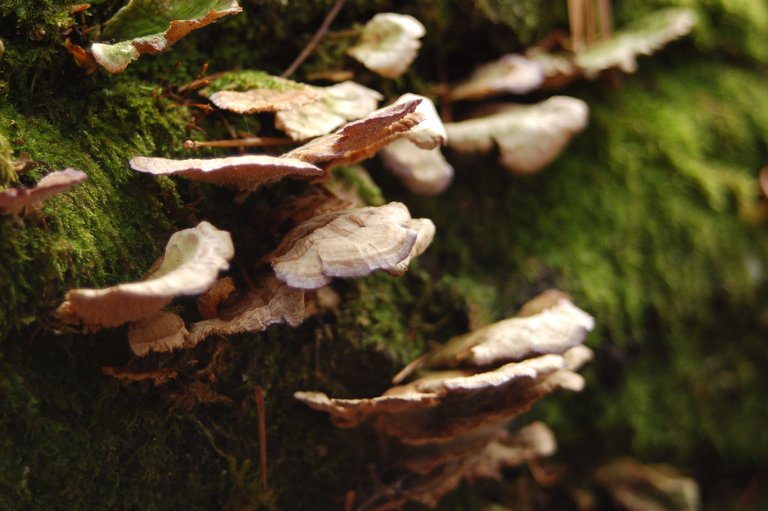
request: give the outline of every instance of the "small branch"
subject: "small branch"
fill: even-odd
[[[278,145],[288,145],[293,143],[293,140],[283,137],[248,137],[246,138],[227,140],[201,141],[188,140],[183,143],[184,148],[188,150],[195,150],[204,147],[258,147]]]
[[[264,395],[260,386],[256,385],[254,388],[254,394],[256,402],[258,418],[260,460],[262,485],[265,492],[268,492],[267,467],[266,433],[265,407]]]
[[[291,76],[313,51],[317,46],[328,30],[331,24],[340,11],[346,0],[336,0],[336,1],[324,20],[322,24],[310,41],[294,61],[280,76],[285,78]]]
[[[178,92],[181,93],[185,92],[187,90],[195,90],[208,85],[215,79],[228,73],[230,71],[224,71],[205,76],[201,76],[190,82],[178,88]],[[201,74],[208,70],[206,68]]]

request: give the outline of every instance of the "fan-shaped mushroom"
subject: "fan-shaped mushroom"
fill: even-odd
[[[540,103],[528,106],[518,105],[509,105],[504,107],[497,113],[484,117],[446,124],[449,146],[461,152],[489,152],[495,145],[499,146],[501,163],[511,171],[519,173],[532,173],[541,169],[556,158],[574,135],[586,127],[588,115],[588,106],[579,99],[562,96],[554,96]]]
[[[111,327],[146,317],[159,310],[177,296],[200,294],[213,284],[219,272],[228,268],[228,261],[235,255],[229,232],[219,230],[207,222],[201,222],[197,227],[177,232],[169,239],[162,264],[144,281],[120,284],[106,289],[76,289],[68,291],[65,302],[56,311],[63,320],[71,322],[81,321],[90,327]]]
[[[424,26],[412,16],[393,13],[378,13],[364,27],[359,43],[349,49],[347,53],[370,69],[387,78],[397,78],[405,72],[415,58],[421,45],[419,39],[427,33]]]
[[[324,171],[311,163],[292,158],[263,155],[243,155],[209,159],[196,159],[174,160],[165,158],[136,156],[130,160],[130,165],[135,171],[158,175],[179,175],[192,179],[232,187],[246,191],[252,191],[263,185],[277,181],[285,177],[318,177],[323,175]]]
[[[384,206],[359,208],[323,214],[305,221],[289,232],[269,259],[278,278],[294,288],[314,289],[329,283],[333,277],[361,277],[379,269],[396,274],[404,273],[411,258],[421,253],[429,244],[434,233],[434,225],[427,219],[412,219],[406,207],[400,203],[394,202]]]

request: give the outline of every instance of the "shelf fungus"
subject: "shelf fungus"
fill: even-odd
[[[412,192],[430,196],[440,194],[451,184],[455,170],[444,158],[439,146],[446,144],[447,138],[445,128],[431,100],[414,94],[405,94],[395,102],[398,103],[418,99],[422,100],[416,111],[423,116],[424,120],[382,149],[380,153],[385,166]]]
[[[173,313],[165,311],[158,311],[150,316],[130,324],[128,331],[129,346],[136,356],[144,356],[151,352],[169,352],[184,346],[188,332],[181,317]]]
[[[90,49],[90,59],[83,53],[83,49],[70,43],[69,50],[74,55],[79,66],[91,70],[96,68],[90,63],[94,60],[111,74],[121,72],[142,54],[157,53],[167,51],[171,46],[191,32],[213,23],[225,16],[240,13],[242,9],[236,0],[167,0],[160,2],[153,0],[131,0],[105,23],[100,35],[102,41],[111,42],[94,43]]]
[[[405,272],[411,259],[424,251],[431,242],[434,235],[434,225],[429,219],[412,219],[408,210],[402,203],[393,202],[383,206],[359,208],[323,214],[305,221],[289,232],[269,258],[277,277],[292,287],[304,289],[316,289],[329,283],[333,277],[362,277],[378,269],[398,276]]]
[[[105,289],[76,289],[68,291],[65,302],[57,309],[57,314],[63,321],[72,323],[81,322],[90,328],[111,327],[148,317],[169,303],[174,297],[200,294],[209,288],[215,281],[219,272],[228,268],[228,261],[235,255],[229,232],[219,230],[207,222],[202,222],[195,227],[176,232],[168,241],[162,263],[143,281],[121,284]]]
[[[695,12],[689,9],[681,8],[668,8],[656,12],[638,20],[622,30],[615,33],[613,37],[599,42],[587,49],[574,55],[574,62],[587,78],[593,78],[604,70],[617,67],[623,71],[629,73],[635,72],[637,68],[637,57],[642,55],[649,56],[668,43],[685,35],[691,31],[697,20]]]
[[[541,64],[524,56],[515,54],[510,54],[502,56],[499,60],[479,66],[468,79],[454,87],[449,93],[449,97],[454,100],[478,99],[507,94],[526,94],[539,88],[544,82],[544,70]]]
[[[327,169],[338,165],[355,163],[372,156],[382,148],[416,126],[424,119],[424,115],[416,109],[423,100],[415,99],[400,103],[393,104],[378,110],[361,119],[349,123],[333,133],[314,139],[282,156],[293,158],[321,166]]]
[[[539,312],[525,317],[514,317],[497,322],[451,340],[431,354],[424,363],[428,367],[487,366],[515,360],[522,360],[532,356],[548,353],[562,353],[578,345],[582,344],[588,332],[594,328],[594,318],[573,304],[569,299],[562,295],[554,295],[554,302]]]
[[[0,191],[0,214],[6,214],[17,213],[29,206],[43,201],[66,191],[87,179],[87,175],[83,172],[72,168],[53,172],[43,177],[34,187],[29,189],[21,188],[12,188]]]
[[[645,465],[633,458],[625,457],[612,460],[598,468],[594,476],[595,481],[610,494],[615,504],[621,509],[629,511],[698,511],[702,508],[699,487],[695,479],[686,477],[670,465]]]
[[[382,150],[380,154],[386,168],[399,179],[408,190],[416,194],[431,196],[439,195],[449,187],[453,179],[454,169],[445,158],[439,148],[428,150],[421,149],[404,138],[391,143]]]
[[[219,158],[174,160],[165,158],[136,156],[130,160],[130,166],[135,171],[157,175],[179,175],[195,180],[236,188],[243,191],[252,191],[263,185],[275,182],[286,177],[299,177],[310,178],[323,176],[325,171],[311,163],[288,157],[278,157],[266,155],[244,155]]]
[[[446,124],[449,147],[461,152],[474,153],[491,151],[494,146],[498,146],[500,153],[500,163],[514,173],[532,173],[537,172],[557,158],[574,135],[586,127],[588,119],[588,106],[579,99],[563,96],[554,96],[540,103],[532,105],[505,105],[498,112],[488,116],[459,122]]]
[[[468,441],[465,434],[450,443],[424,446],[407,458],[404,465],[413,473],[399,492],[402,502],[415,501],[432,508],[436,507],[442,497],[457,487],[462,480],[473,482],[480,478],[501,479],[502,475],[501,470],[521,465],[554,454],[556,447],[554,435],[546,425],[540,422],[535,422],[512,433],[506,431],[505,424],[494,425],[480,436],[474,435]],[[386,505],[391,502],[374,509],[392,509]]]
[[[233,301],[219,313],[217,317],[201,321],[192,325],[187,340],[187,346],[193,346],[211,335],[233,335],[248,332],[258,332],[263,331],[270,325],[280,323],[286,323],[292,326],[298,326],[306,317],[304,291],[292,288],[272,277],[262,279],[254,291],[248,291]]]
[[[223,90],[211,94],[210,99],[213,104],[219,108],[241,114],[250,114],[262,112],[276,112],[296,109],[302,106],[316,102],[320,99],[320,95],[312,87],[304,86],[299,88],[269,89],[270,88],[250,89],[245,91]]]
[[[396,78],[404,74],[415,58],[421,45],[419,39],[426,34],[425,28],[415,17],[393,13],[379,13],[365,24],[359,42],[348,50],[348,54],[371,70],[386,78]]]
[[[378,397],[351,399],[330,398],[322,392],[298,392],[293,395],[311,408],[328,413],[336,426],[347,428],[372,424],[387,447],[392,485],[376,483],[379,489],[366,500],[367,509],[392,509],[413,500],[434,508],[443,495],[454,489],[463,480],[473,481],[478,478],[498,478],[502,468],[518,465],[555,453],[556,445],[553,433],[543,423],[534,423],[515,431],[510,431],[511,422],[530,409],[533,403],[560,388],[577,392],[583,390],[584,380],[576,371],[592,357],[591,351],[583,345],[585,330],[592,328],[592,318],[577,308],[560,292],[550,290],[530,301],[519,313],[526,322],[518,326],[519,347],[506,350],[520,360],[507,362],[507,356],[493,358],[485,368],[464,357],[464,367],[458,369],[453,356],[436,372],[428,372],[410,383],[394,386]],[[493,338],[493,325],[473,333],[479,338]],[[465,353],[478,343],[471,343],[456,352]],[[433,368],[441,365],[437,358],[431,361]],[[558,321],[564,322],[562,329],[552,324]]]
[[[459,435],[499,421],[508,420],[529,410],[533,403],[559,388],[580,392],[584,384],[583,378],[575,372],[577,363],[585,361],[583,356],[568,358],[564,355],[548,354],[488,370],[458,370],[433,373],[405,385],[393,387],[379,397],[367,399],[332,399],[320,392],[296,392],[295,397],[312,408],[329,413],[337,427],[355,427],[366,421],[375,419],[379,430],[405,444],[414,445],[447,442]],[[573,349],[583,352],[588,348],[580,346]]]
[[[283,131],[292,139],[298,141],[303,141],[330,133],[347,122],[356,120],[366,116],[377,109],[379,101],[383,99],[382,95],[376,91],[351,81],[347,81],[332,86],[312,89],[320,96],[318,101],[294,109],[278,112],[275,117],[275,127]]]

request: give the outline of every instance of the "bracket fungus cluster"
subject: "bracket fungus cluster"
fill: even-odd
[[[409,383],[394,386],[378,397],[350,399],[330,398],[322,392],[296,392],[295,397],[312,408],[328,413],[337,426],[347,428],[372,424],[395,445],[403,472],[412,474],[409,487],[401,490],[403,500],[415,500],[434,507],[441,496],[457,486],[461,480],[496,476],[501,467],[517,465],[530,457],[549,455],[554,451],[554,441],[543,425],[509,434],[508,429],[511,420],[528,411],[533,403],[559,388],[580,392],[585,380],[575,372],[591,358],[591,351],[581,344],[594,325],[594,319],[559,292],[550,292],[532,303],[523,313],[528,316],[511,318],[454,339],[432,353],[419,359],[417,365],[425,365],[431,371]]]
[[[247,192],[258,191],[285,178],[305,179],[305,193],[270,216],[277,223],[263,253],[238,252],[249,259],[238,274],[223,276],[244,240],[236,238],[248,228],[223,232],[207,221],[172,234],[162,259],[143,280],[97,289],[71,289],[56,313],[63,323],[82,324],[88,331],[127,324],[128,345],[137,357],[197,346],[208,338],[260,332],[278,323],[296,327],[321,308],[338,309],[342,299],[327,287],[334,278],[357,278],[380,272],[401,277],[413,259],[426,251],[435,236],[436,226],[429,218],[413,218],[406,205],[398,201],[371,206],[333,192],[331,169],[381,154],[383,162],[414,194],[437,195],[450,185],[455,171],[440,151],[443,145],[464,154],[499,150],[501,165],[518,174],[535,173],[553,161],[588,123],[589,108],[583,100],[557,95],[537,103],[486,105],[483,116],[444,124],[430,98],[408,93],[379,109],[383,94],[350,80],[322,88],[255,71],[233,71],[195,82],[199,93],[226,114],[254,115],[288,136],[278,140],[276,154],[242,154],[211,158],[175,159],[137,155],[127,163],[134,171],[155,176],[177,176]],[[501,471],[555,453],[555,435],[541,422],[522,426],[516,421],[538,401],[558,389],[580,392],[586,383],[577,371],[593,356],[583,343],[595,320],[561,292],[550,291],[529,302],[517,315],[454,338],[409,364],[380,397],[334,398],[318,391],[297,391],[297,400],[328,415],[339,428],[373,426],[388,449],[395,481],[383,492],[373,492],[364,509],[389,509],[413,500],[431,507],[463,480],[500,477]],[[581,75],[590,78],[611,67],[633,72],[638,54],[647,54],[690,29],[695,20],[689,10],[667,10],[596,45],[565,57],[536,48],[485,64],[441,97],[447,103],[532,92]],[[164,51],[188,33],[242,10],[236,0],[153,1],[132,0],[104,25],[100,40],[87,50],[67,43],[77,62],[92,71],[99,64],[110,73],[120,72],[141,54]],[[425,26],[411,16],[383,12],[372,19],[348,54],[383,77],[401,77],[416,57]],[[0,191],[0,212],[13,212],[86,179],[84,173],[69,169],[44,177],[35,189]],[[104,373],[161,384],[177,374],[170,368],[161,368],[139,375],[110,368]],[[197,296],[196,312],[182,302],[171,311],[164,308],[181,296]]]

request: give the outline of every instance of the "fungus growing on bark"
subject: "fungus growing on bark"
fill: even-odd
[[[699,511],[701,507],[699,488],[697,482],[693,479],[682,475],[673,467],[666,465],[644,465],[632,458],[625,457],[616,459],[600,467],[595,474],[595,481],[605,488],[619,507],[628,511]]]
[[[429,507],[435,507],[443,496],[456,488],[463,479],[472,482],[481,478],[501,479],[501,469],[520,465],[555,453],[556,445],[553,433],[546,425],[540,422],[535,422],[513,433],[507,433],[503,424],[494,426],[491,430],[497,438],[490,439],[481,437],[468,442],[461,437],[449,443],[425,446],[432,451],[434,458],[424,457],[408,460],[404,465],[416,475],[410,478],[407,486],[401,490],[405,501],[409,500],[418,502]]]
[[[191,179],[235,188],[245,191],[252,191],[263,185],[277,181],[285,177],[318,177],[323,175],[324,171],[311,163],[288,157],[278,157],[266,155],[243,155],[220,158],[175,160],[165,158],[136,156],[130,160],[130,166],[134,170],[155,175],[179,175]]]
[[[219,108],[242,114],[249,114],[261,112],[274,112],[288,110],[292,110],[319,100],[321,96],[310,87],[304,87],[300,89],[275,90],[267,89],[253,89],[246,91],[232,91],[224,90],[213,93],[210,98],[211,102]]]
[[[434,225],[427,219],[412,219],[406,206],[401,203],[394,202],[383,206],[359,208],[323,214],[305,221],[288,233],[274,252],[268,258],[278,278],[292,287],[306,289],[316,289],[330,282],[333,277],[359,277],[367,275],[376,270],[381,270],[397,275],[406,271],[410,259],[420,254],[429,244],[434,233]]]
[[[210,287],[216,279],[219,271],[228,269],[234,250],[229,233],[217,229],[208,222],[202,222],[195,227],[179,231],[172,235],[167,244],[162,264],[143,281],[121,284],[105,289],[75,289],[68,292],[65,301],[56,312],[64,322],[82,321],[88,328],[112,327],[147,317],[160,309],[177,296],[200,294]]]
[[[383,147],[420,123],[425,117],[416,110],[422,100],[417,99],[391,105],[378,110],[363,118],[349,123],[334,133],[317,138],[285,154],[284,157],[297,159],[315,164],[320,164],[327,169],[337,165],[354,163],[370,157]]]
[[[445,190],[452,180],[454,171],[452,166],[446,161],[441,152],[439,146],[445,144],[447,136],[444,126],[431,100],[425,97],[413,94],[404,94],[394,104],[415,100],[422,100],[415,111],[424,118],[421,122],[382,149],[381,154],[385,166],[402,181],[410,191],[425,195],[436,195]]]
[[[227,15],[240,13],[242,9],[236,0],[165,0],[161,2],[153,0],[131,0],[109,20],[105,23],[100,35],[102,41],[117,41],[108,43],[94,43],[90,49],[93,59],[110,73],[117,73],[122,71],[142,54],[165,52],[179,40],[193,31],[208,25]],[[77,61],[82,68],[81,57]]]
[[[419,39],[426,34],[425,28],[415,17],[393,13],[379,13],[366,23],[359,42],[346,52],[369,69],[387,78],[396,78],[403,75],[415,58],[421,45]]]
[[[320,100],[322,96],[320,89],[284,78],[270,75],[260,71],[244,70],[223,73],[210,80],[207,86],[199,90],[199,94],[208,98],[219,108],[242,114],[248,114],[262,112],[274,112],[295,109]]]
[[[689,33],[697,21],[697,16],[693,10],[682,8],[667,8],[651,14],[634,22],[625,28],[616,32],[613,37],[599,42],[587,49],[575,55],[574,61],[587,78],[593,78],[601,71],[616,67],[627,73],[634,73],[637,68],[637,56],[644,55],[649,56],[668,43]]]
[[[87,179],[87,175],[83,172],[72,168],[53,172],[43,177],[34,187],[29,189],[21,188],[12,188],[0,191],[0,214],[4,214],[17,213],[26,207],[43,201],[54,196],[64,192]]]
[[[151,352],[168,352],[183,346],[188,333],[183,320],[180,316],[166,311],[158,311],[150,316],[130,324],[128,331],[129,346],[135,355],[143,356]]]
[[[471,370],[434,373],[405,385],[393,387],[379,397],[367,399],[332,399],[319,392],[296,392],[295,397],[315,409],[329,413],[337,427],[354,427],[369,419],[376,418],[379,430],[407,444],[416,445],[449,441],[459,435],[499,421],[507,420],[527,411],[534,402],[559,388],[577,391],[583,388],[583,378],[574,372],[578,367],[569,365],[565,355],[548,354],[485,371]]]
[[[455,123],[449,123],[445,125],[448,136],[448,145],[457,151],[472,153],[491,151],[495,145],[499,147],[501,164],[513,172],[520,173],[533,173],[540,170],[555,159],[562,151],[573,136],[586,127],[588,118],[588,106],[579,99],[563,96],[555,96],[534,105],[509,105],[502,107],[500,111],[485,117],[477,118]]]
[[[192,325],[188,337],[187,344],[193,346],[211,335],[232,335],[247,332],[259,332],[276,323],[286,323],[292,326],[297,326],[306,318],[304,296],[304,290],[291,288],[273,277],[267,277],[258,283],[255,290],[246,292],[219,313],[218,317],[198,322]]]
[[[319,101],[294,109],[278,112],[275,117],[275,127],[283,131],[294,140],[301,141],[328,134],[345,123],[364,117],[377,109],[378,103],[384,97],[376,91],[351,81],[346,81],[329,87],[314,89],[320,97]]]
[[[486,366],[516,360],[521,360],[536,355],[547,353],[562,353],[569,349],[582,343],[587,333],[594,328],[594,318],[574,305],[569,299],[562,297],[538,313],[524,317],[514,317],[497,322],[451,340],[430,355],[425,364],[428,367]]]
[[[405,138],[420,148],[426,150],[438,147],[446,143],[447,137],[446,131],[441,119],[432,101],[424,96],[410,93],[406,93],[398,98],[392,105],[397,105],[406,104],[414,101],[418,101],[415,113],[420,116],[420,121],[414,126],[400,135],[400,138]]]
[[[217,316],[219,305],[226,301],[236,292],[236,288],[233,279],[228,276],[216,280],[212,286],[197,298],[196,305],[199,313],[205,319],[210,319]]]
[[[543,66],[538,62],[521,55],[510,54],[502,56],[499,60],[479,66],[468,79],[459,84],[451,90],[449,97],[454,100],[477,99],[506,94],[526,94],[537,89],[543,84],[545,76]]]
[[[411,192],[422,195],[431,196],[438,195],[448,188],[453,179],[454,170],[444,157],[440,148],[425,150],[418,147],[408,140],[400,139],[392,142],[381,150],[380,154],[384,164],[403,184]]]

